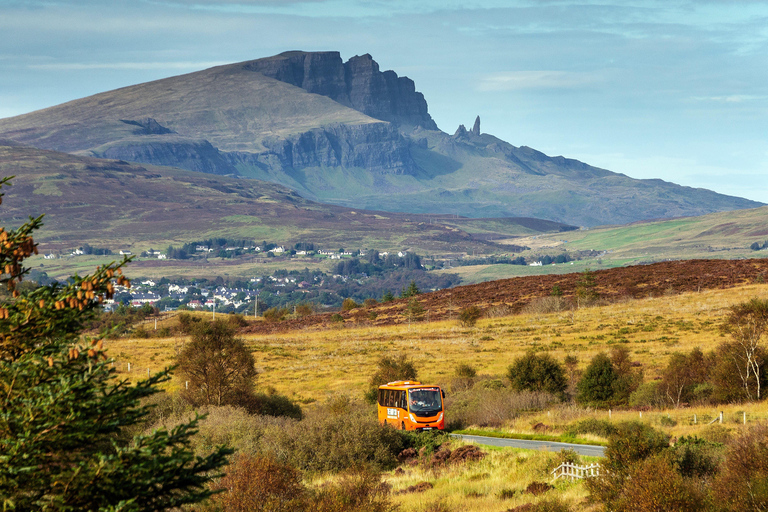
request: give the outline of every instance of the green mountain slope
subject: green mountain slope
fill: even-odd
[[[584,226],[627,223],[643,220],[696,215],[762,206],[756,202],[656,180],[637,180],[574,160],[548,156],[527,147],[517,147],[480,131],[479,117],[471,131],[461,126],[453,136],[438,130],[427,111],[426,102],[410,80],[391,71],[382,72],[369,55],[353,57],[345,63],[337,52],[289,52],[273,57],[224,66],[111,91],[17,117],[0,120],[0,136],[45,149],[264,180],[285,185],[306,198],[349,207],[391,211],[450,214],[472,217],[535,217]]]

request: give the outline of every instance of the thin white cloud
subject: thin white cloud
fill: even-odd
[[[768,99],[768,96],[764,95],[733,94],[733,95],[712,96],[698,97],[692,97],[694,101],[723,103],[741,103],[755,101],[763,101]]]
[[[503,91],[529,89],[567,89],[584,87],[598,82],[603,79],[596,74],[589,73],[548,70],[528,70],[490,74],[482,77],[476,88],[481,91]]]
[[[120,62],[98,63],[59,63],[33,64],[28,66],[29,69],[42,70],[59,70],[68,71],[108,69],[119,70],[173,70],[202,69],[229,63],[225,61],[202,61],[200,62]]]

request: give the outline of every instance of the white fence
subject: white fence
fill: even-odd
[[[555,481],[560,478],[567,478],[572,480],[577,479],[581,479],[595,477],[599,476],[600,472],[600,465],[596,463],[584,466],[566,462],[564,462],[552,471],[552,473]]]

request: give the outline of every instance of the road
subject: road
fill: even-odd
[[[575,444],[560,442],[523,440],[480,436],[468,435],[451,434],[451,436],[458,437],[466,441],[472,441],[483,445],[505,447],[511,447],[535,450],[548,451],[559,451],[563,449],[571,449],[575,451],[580,455],[600,457],[604,457],[605,446]]]

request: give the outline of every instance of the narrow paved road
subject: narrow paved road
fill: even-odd
[[[523,440],[469,435],[451,434],[451,436],[458,437],[467,441],[471,441],[484,445],[504,447],[511,447],[535,450],[548,451],[559,451],[563,449],[572,449],[580,455],[600,457],[604,457],[605,448],[603,446],[575,444],[560,442]]]

